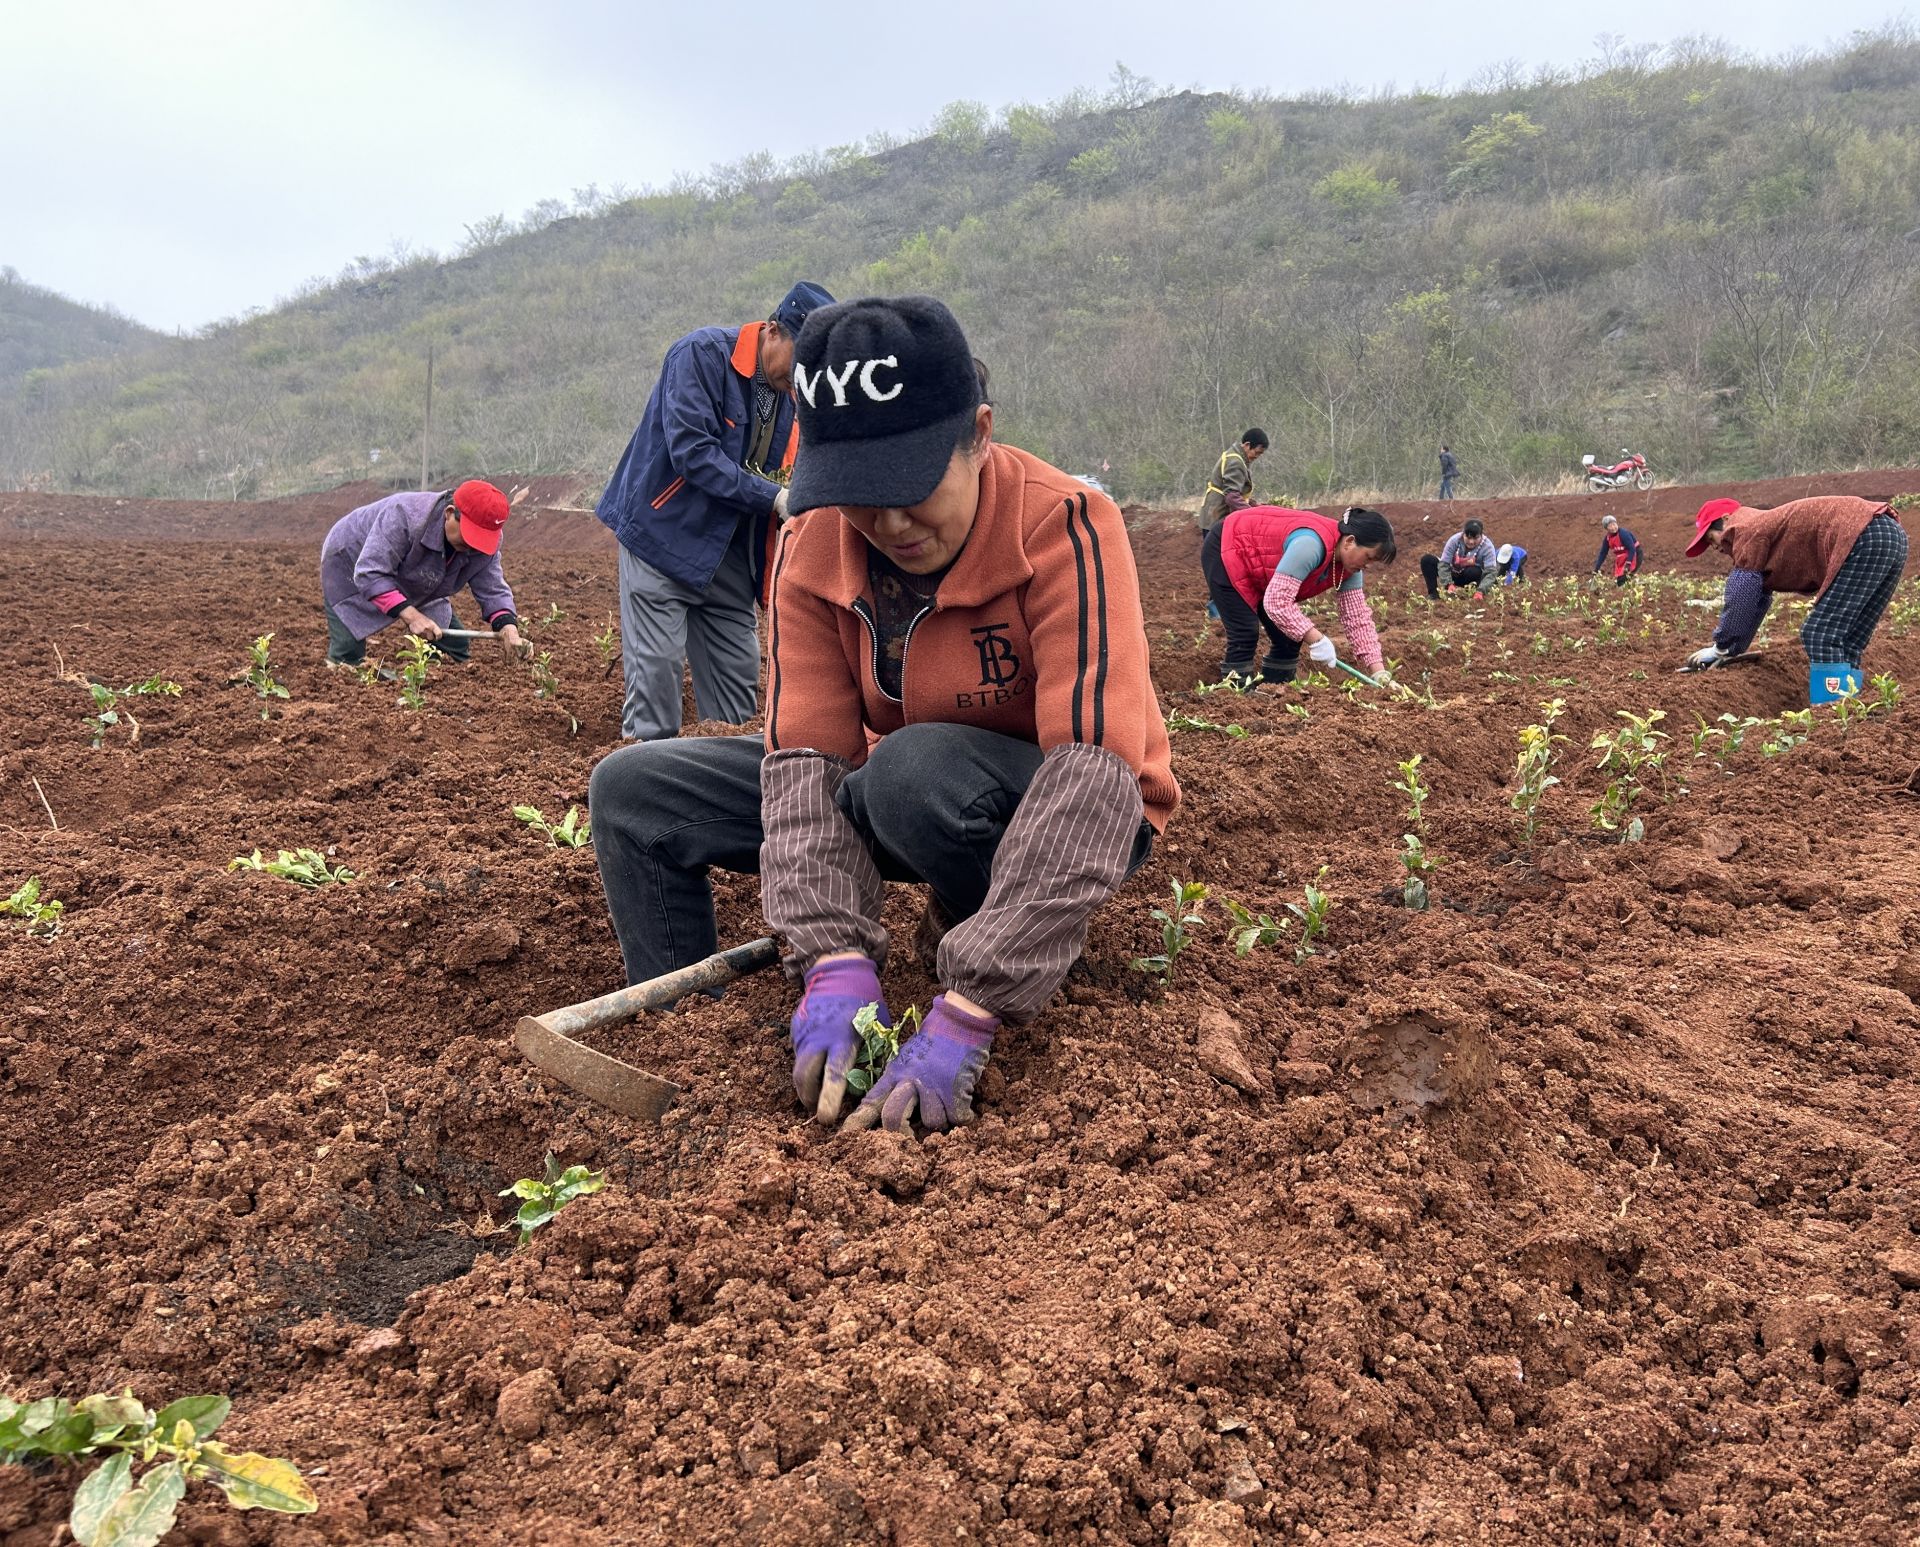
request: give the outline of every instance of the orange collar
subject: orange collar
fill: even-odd
[[[744,325],[740,328],[731,356],[731,362],[734,369],[745,378],[752,379],[757,374],[759,349],[765,322]]]

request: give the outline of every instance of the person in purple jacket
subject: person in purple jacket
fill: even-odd
[[[349,512],[333,525],[323,543],[321,573],[328,632],[328,664],[356,665],[364,659],[366,639],[399,620],[410,633],[438,643],[443,629],[455,626],[450,599],[461,589],[471,589],[482,614],[507,649],[525,656],[532,650],[519,634],[513,596],[503,575],[498,552],[509,509],[507,497],[490,483],[471,479],[450,492],[401,492]],[[465,640],[447,640],[439,647],[455,659],[466,659]]]

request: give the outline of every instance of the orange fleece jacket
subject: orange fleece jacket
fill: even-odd
[[[1179,801],[1164,720],[1154,689],[1134,558],[1120,511],[1111,500],[1021,450],[994,444],[982,469],[978,514],[964,549],[940,584],[935,604],[911,629],[903,659],[901,700],[881,688],[873,665],[877,639],[865,539],[832,508],[810,512],[787,524],[774,570],[766,740],[768,753],[806,747],[860,766],[872,740],[911,722],[970,724],[1050,749],[1076,743],[1108,749],[1134,769],[1146,818],[1160,831]]]

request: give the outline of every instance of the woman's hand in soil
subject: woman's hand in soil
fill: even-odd
[[[864,1100],[847,1121],[848,1129],[866,1129],[882,1123],[889,1131],[906,1132],[917,1110],[921,1125],[929,1131],[941,1131],[974,1118],[973,1095],[1001,1022],[994,1016],[963,1011],[944,994],[936,997],[920,1031],[903,1044]]]
[[[793,1085],[799,1099],[822,1124],[838,1121],[845,1094],[848,1074],[858,1050],[859,1038],[853,1026],[854,1016],[870,1003],[876,1006],[876,1020],[890,1028],[893,1024],[872,959],[855,954],[822,959],[806,972],[804,991],[791,1023],[794,1056]]]
[[[508,624],[500,629],[497,636],[508,653],[522,660],[530,660],[534,654],[532,644],[521,636],[516,625]]]

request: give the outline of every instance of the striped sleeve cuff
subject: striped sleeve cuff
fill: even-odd
[[[883,964],[889,942],[880,920],[885,887],[873,858],[834,798],[852,768],[845,760],[805,748],[769,753],[761,767],[763,844],[761,849],[762,907],[768,926],[788,943],[787,971],[797,977],[821,957],[838,952],[858,951]]]
[[[1084,948],[1089,919],[1123,880],[1144,812],[1137,773],[1120,757],[1103,748],[1073,742],[1048,750],[995,853],[988,893],[979,911],[949,931],[941,942],[938,965],[941,983],[1012,1024],[1030,1020],[1042,1010]]]

